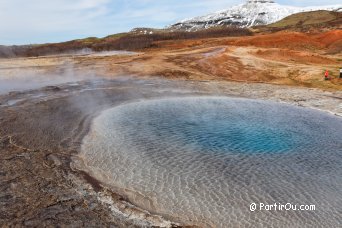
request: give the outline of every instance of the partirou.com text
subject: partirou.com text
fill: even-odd
[[[314,205],[305,205],[288,203],[284,204],[278,203],[269,204],[263,203],[254,203],[250,204],[250,211],[254,212],[255,211],[291,211],[314,211],[316,210],[316,206]]]

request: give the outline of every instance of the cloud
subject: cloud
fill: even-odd
[[[275,0],[277,3],[286,5],[301,6],[303,7],[308,6],[315,6],[328,5],[341,4],[341,1],[339,0],[323,0],[325,1],[319,0],[300,0],[302,1],[294,0]]]
[[[76,31],[76,33],[84,33],[89,28],[94,28],[95,24],[92,22],[95,20],[106,15],[109,11],[110,0],[75,0],[71,1],[67,0],[51,0],[47,1],[41,0],[0,0],[0,42],[5,40],[5,43],[31,43],[37,41],[51,40],[56,41],[60,40],[65,35],[71,34]]]
[[[23,0],[11,0],[1,2],[0,7],[1,14],[0,15],[0,20],[7,23],[1,23],[1,29],[15,30],[18,28],[26,30],[46,29],[51,30],[63,28],[72,28],[76,25],[80,25],[85,22],[105,14],[107,11],[107,6],[110,1],[108,0],[75,0],[71,1],[65,0],[48,0],[50,1],[34,0],[27,1]]]

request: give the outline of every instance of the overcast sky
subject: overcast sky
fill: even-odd
[[[102,37],[111,34],[130,30],[135,27],[162,27],[182,19],[200,15],[219,10],[225,9],[231,6],[245,2],[245,0],[0,0],[0,44],[6,45],[15,44],[29,44],[36,43],[57,42],[92,36]],[[298,6],[326,5],[337,4],[341,3],[341,0],[278,0],[277,3]]]

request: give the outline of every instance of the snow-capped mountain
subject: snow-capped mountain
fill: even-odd
[[[341,11],[342,5],[325,6],[311,7],[297,7],[280,5],[271,0],[247,0],[247,2],[233,7],[229,9],[206,15],[184,20],[181,21],[168,27],[169,29],[184,30],[190,31],[224,25],[233,25],[241,27],[250,27],[258,25],[264,25],[273,23],[282,19],[288,16],[297,13],[318,10],[322,10]]]

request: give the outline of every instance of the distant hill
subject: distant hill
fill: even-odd
[[[37,56],[67,54],[73,55],[78,54],[82,55],[94,52],[116,50],[122,50],[133,51],[142,50],[148,48],[152,48],[156,47],[156,42],[163,41],[169,41],[191,39],[200,39],[237,36],[249,36],[253,34],[249,29],[233,27],[223,27],[219,28],[215,28],[204,30],[191,32],[179,31],[172,32],[168,30],[145,28],[137,28],[128,33],[113,34],[103,38],[92,37],[64,42],[21,46],[0,46],[0,58],[25,57],[33,57]]]
[[[320,10],[318,11],[306,12],[294,14],[287,17],[275,23],[269,25],[266,27],[273,28],[297,28],[302,29],[310,27],[320,27],[329,28],[333,27],[337,29],[342,29],[342,12],[337,12]]]
[[[169,29],[178,30],[193,31],[220,26],[232,26],[230,25],[241,27],[251,27],[259,25],[265,25],[273,23],[295,13],[313,11],[317,10],[342,11],[342,5],[310,7],[302,7],[286,6],[278,4],[274,1],[270,0],[248,0],[243,4],[237,5],[225,10],[198,17],[183,20],[168,27]]]

